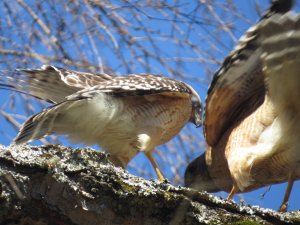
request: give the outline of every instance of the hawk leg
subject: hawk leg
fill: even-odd
[[[288,207],[288,201],[290,196],[294,181],[293,177],[293,173],[290,173],[288,180],[288,183],[287,188],[285,193],[284,198],[280,207],[278,210],[280,212],[286,212]]]
[[[152,152],[145,152],[145,154],[151,163],[157,175],[159,180],[162,181],[164,181],[164,178],[157,165],[151,153]]]
[[[234,184],[226,200],[228,201],[232,199],[234,195],[238,190],[238,187],[237,189],[235,185]]]

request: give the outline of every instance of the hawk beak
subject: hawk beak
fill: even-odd
[[[196,125],[196,128],[198,128],[202,126],[202,121],[201,114],[196,113],[194,120],[194,124]]]
[[[196,128],[198,128],[202,126],[202,122],[201,120],[198,124],[196,121],[195,126],[196,124]]]
[[[196,92],[195,93],[191,98],[192,102],[192,112],[190,120],[190,122],[194,123],[196,126],[196,128],[198,128],[202,126],[202,106],[200,98]]]

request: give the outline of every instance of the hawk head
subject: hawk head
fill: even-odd
[[[206,162],[205,155],[206,154],[202,154],[202,155],[192,161],[188,166],[186,170],[184,176],[185,187],[195,188],[199,190],[202,190],[210,192],[216,192],[221,190],[215,185],[215,184],[209,173]]]

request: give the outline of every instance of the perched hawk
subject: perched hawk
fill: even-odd
[[[243,36],[234,50],[225,60],[222,66],[215,75],[208,91],[205,109],[204,132],[208,147],[206,153],[193,161],[188,167],[185,174],[186,185],[199,189],[213,192],[221,190],[230,192],[228,199],[232,198],[236,192],[246,192],[263,186],[287,181],[288,185],[280,211],[285,210],[294,180],[300,179],[300,15],[294,15],[289,11],[294,3],[290,0],[273,0],[272,6],[262,19]]]
[[[197,127],[201,125],[201,102],[199,96],[192,87],[183,82],[168,78],[151,74],[139,75],[132,74],[125,77],[119,77],[103,74],[91,74],[62,69],[51,66],[44,66],[39,69],[32,70],[28,69],[21,70],[13,76],[3,75],[1,87],[28,94],[53,103],[53,105],[30,117],[22,126],[19,133],[14,142],[19,144],[41,138],[52,133],[64,134],[74,142],[89,144],[98,144],[107,152],[111,154],[112,161],[119,166],[126,167],[129,161],[139,152],[144,152],[152,164],[160,180],[164,179],[151,154],[155,147],[165,143],[175,136],[188,121],[193,122]]]

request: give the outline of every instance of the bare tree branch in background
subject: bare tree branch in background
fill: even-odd
[[[153,73],[173,77],[190,83],[204,98],[211,76],[225,56],[230,51],[242,32],[236,27],[249,27],[254,21],[248,18],[236,7],[236,3],[232,0],[222,1],[210,0],[188,1],[153,1],[147,0],[143,1],[133,0],[108,1],[87,0],[75,1],[67,0],[63,1],[53,0],[46,1],[34,0],[30,1],[22,0],[15,1],[3,0],[0,4],[0,70],[12,70],[16,68],[32,68],[47,64],[83,71],[119,74],[138,73]],[[156,155],[160,165],[165,165],[166,174],[173,184],[180,184],[183,171],[189,161],[203,150],[205,146],[202,137],[202,131],[191,126],[187,126],[175,140],[160,148]],[[12,136],[16,133],[17,129],[27,116],[39,111],[45,103],[37,103],[30,97],[17,94],[3,95],[8,93],[2,91],[0,115],[5,119],[4,123],[9,124],[13,129]],[[154,172],[148,171],[136,161],[130,165],[136,169],[137,173],[146,177],[154,177]],[[260,10],[254,0],[247,3],[253,12]],[[60,140],[56,138],[48,142],[54,143]],[[1,132],[7,127],[1,124]]]

